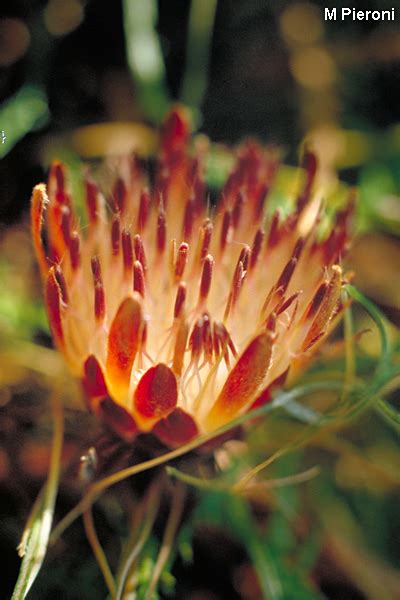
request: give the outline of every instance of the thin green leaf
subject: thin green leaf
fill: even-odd
[[[40,570],[46,553],[53,517],[58,486],[62,446],[63,442],[63,410],[60,398],[55,394],[51,401],[53,413],[54,428],[50,467],[47,481],[34,507],[23,535],[19,550],[23,557],[18,579],[11,600],[22,600],[26,597]]]
[[[396,366],[393,370],[392,361],[392,351],[390,343],[384,323],[384,317],[378,308],[367,298],[353,286],[347,284],[346,289],[350,296],[360,303],[369,314],[374,321],[379,331],[381,339],[381,354],[376,371],[375,380],[373,387],[377,387],[381,388],[393,377],[396,370]],[[394,429],[398,432],[400,431],[400,413],[384,399],[380,398],[376,403],[374,408],[383,419]]]
[[[374,321],[379,331],[381,339],[381,355],[378,362],[377,374],[386,374],[391,362],[391,347],[384,323],[384,317],[380,310],[367,298],[358,290],[353,286],[347,283],[345,289],[351,297],[364,307]]]
[[[158,480],[150,490],[146,500],[146,513],[143,519],[143,524],[138,537],[132,537],[129,539],[124,552],[121,566],[118,572],[116,584],[117,588],[116,595],[116,600],[122,600],[126,584],[131,573],[132,568],[146,543],[150,535],[158,512],[160,501],[160,488]]]
[[[377,410],[387,423],[398,433],[400,433],[400,411],[396,410],[394,407],[389,404],[389,402],[384,399],[380,399],[377,403],[376,408]]]
[[[233,487],[225,483],[221,480],[217,479],[204,479],[193,476],[179,470],[173,467],[167,466],[166,470],[168,475],[193,487],[203,490],[216,490],[214,489],[228,490]]]

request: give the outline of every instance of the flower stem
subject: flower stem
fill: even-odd
[[[175,492],[172,501],[171,509],[166,526],[160,550],[154,569],[151,581],[144,600],[151,600],[153,593],[155,590],[163,569],[170,555],[172,549],[175,536],[178,529],[182,514],[186,495],[186,488],[180,481],[176,486]]]
[[[162,489],[161,488],[164,476],[154,482],[144,499],[143,506],[147,510],[143,520],[143,525],[137,539],[135,535],[128,541],[128,545],[125,552],[126,558],[123,563],[117,578],[117,583],[116,600],[121,600],[124,593],[126,584],[134,564],[145,544],[152,530],[157,513],[159,508]]]
[[[97,535],[94,523],[91,507],[89,507],[83,514],[83,519],[86,535],[95,556],[97,562],[102,573],[111,597],[114,600],[116,597],[116,588],[114,579],[105,554]]]

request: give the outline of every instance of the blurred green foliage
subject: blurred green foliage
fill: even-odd
[[[15,145],[25,136],[32,131],[42,128],[48,123],[50,116],[47,99],[45,94],[41,88],[31,85],[25,85],[12,97],[5,101],[0,107],[0,127],[3,135],[0,141],[0,159],[10,152]]]

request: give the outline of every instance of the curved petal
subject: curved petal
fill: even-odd
[[[112,398],[108,397],[103,400],[99,405],[99,415],[110,428],[114,432],[128,441],[132,440],[139,431],[135,421],[131,414],[124,408],[112,400]]]
[[[134,394],[134,409],[141,425],[148,430],[154,423],[154,421],[167,416],[176,407],[178,393],[176,377],[172,371],[167,365],[161,363],[147,370],[140,380]]]
[[[102,367],[94,355],[90,355],[86,360],[84,364],[84,371],[82,379],[82,383],[90,410],[96,408],[97,401],[101,398],[109,396],[109,394],[105,380]]]
[[[272,393],[277,389],[283,386],[287,378],[289,372],[290,366],[285,371],[270,383],[258,395],[255,400],[252,404],[249,410],[255,409],[268,403],[272,400]]]
[[[269,331],[262,333],[253,339],[244,351],[230,373],[216,401],[206,419],[205,427],[209,430],[216,428],[234,418],[239,412],[243,408],[249,405],[254,398],[268,370],[270,364],[273,341],[274,337]]]
[[[132,367],[135,357],[139,348],[143,323],[143,319],[141,303],[137,294],[135,296],[125,298],[120,305],[111,325],[108,340],[108,349],[106,363],[106,373],[113,393],[117,396],[128,392]]]
[[[152,431],[165,445],[173,448],[178,447],[187,443],[197,436],[199,432],[196,424],[194,420],[190,415],[180,408],[177,408],[166,417],[157,422]]]

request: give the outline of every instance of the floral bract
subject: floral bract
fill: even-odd
[[[342,312],[341,293],[343,282],[340,260],[347,245],[352,202],[336,216],[333,228],[321,238],[319,227],[322,209],[313,189],[317,161],[311,152],[304,154],[304,180],[291,212],[283,218],[280,210],[268,211],[269,193],[279,166],[277,154],[249,141],[238,148],[235,166],[220,191],[215,207],[210,204],[204,176],[207,148],[205,143],[190,144],[189,124],[183,108],[172,111],[163,128],[155,174],[151,178],[136,157],[119,160],[110,186],[99,186],[89,174],[85,178],[87,226],[81,228],[69,190],[63,164],[53,163],[47,185],[35,186],[32,199],[32,224],[34,245],[45,287],[45,297],[52,335],[74,375],[82,380],[88,407],[125,440],[133,440],[140,432],[151,432],[171,448],[184,444],[202,432],[211,432],[245,412],[270,400],[272,388],[283,384],[289,372],[297,370],[329,332],[333,319]]]

